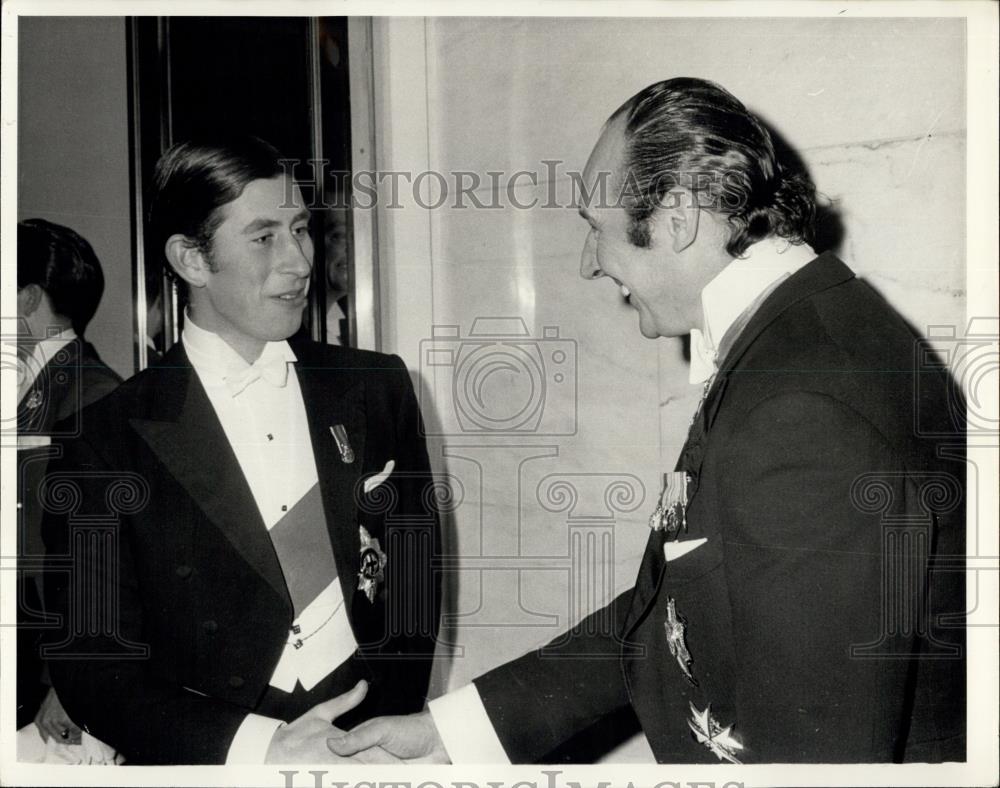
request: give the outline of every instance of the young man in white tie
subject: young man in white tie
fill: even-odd
[[[72,572],[52,571],[46,585],[48,604],[63,616],[63,628],[48,640],[54,682],[72,719],[123,754],[128,763],[313,763],[336,759],[325,745],[333,720],[348,726],[375,714],[415,712],[423,708],[435,644],[440,601],[432,564],[440,545],[431,478],[416,398],[404,363],[394,356],[317,344],[294,336],[299,331],[311,281],[313,254],[308,208],[272,146],[254,137],[220,143],[182,143],[169,150],[157,165],[148,225],[187,298],[182,338],[156,365],[132,378],[114,396],[85,412],[83,436],[68,449],[58,471],[76,490],[73,507],[52,506],[44,525],[49,552],[72,564]],[[108,604],[100,621],[81,620],[81,594],[98,593]],[[85,535],[87,524],[104,517],[103,540]]]

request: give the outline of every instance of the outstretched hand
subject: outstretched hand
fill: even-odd
[[[451,763],[429,711],[418,714],[375,718],[362,723],[349,732],[328,738],[327,743],[331,751],[341,757],[356,757],[374,748],[404,761],[414,763]]]
[[[268,748],[265,762],[275,764],[310,763],[337,763],[350,762],[370,764],[399,763],[399,759],[377,747],[356,749],[347,757],[337,757],[325,744],[331,734],[338,735],[344,733],[332,725],[332,721],[361,703],[367,692],[367,684],[362,680],[350,691],[315,706],[295,720],[277,729]]]

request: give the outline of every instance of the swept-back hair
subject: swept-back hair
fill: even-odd
[[[149,203],[148,220],[154,248],[162,252],[168,238],[176,233],[186,236],[203,252],[208,254],[213,234],[222,220],[221,207],[239,197],[250,182],[282,175],[285,171],[280,161],[282,157],[276,148],[257,137],[245,136],[217,141],[186,141],[174,145],[160,158],[155,169]]]
[[[101,264],[89,242],[72,229],[43,219],[36,218],[19,222],[17,229],[17,289],[33,284],[37,285],[48,294],[54,312],[70,320],[76,335],[83,336],[86,327],[97,310],[104,290],[104,278]]]
[[[753,243],[774,234],[796,244],[807,243],[813,239],[815,216],[815,187],[805,173],[787,169],[777,159],[772,137],[756,116],[723,87],[709,81],[692,78],[676,78],[652,84],[628,100],[611,117],[624,116],[626,125],[625,182],[624,206],[630,217],[629,238],[634,245],[647,248],[652,242],[649,219],[670,190],[679,186],[693,190],[701,206],[725,216],[732,230],[726,252],[737,258]]]

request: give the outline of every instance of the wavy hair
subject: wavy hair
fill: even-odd
[[[629,238],[634,245],[647,248],[652,242],[649,219],[671,189],[681,186],[694,192],[700,206],[726,217],[732,232],[725,248],[732,257],[740,257],[751,244],[774,234],[796,244],[809,243],[813,240],[816,211],[815,187],[805,172],[787,169],[777,158],[771,136],[761,123],[738,99],[716,83],[694,78],[676,78],[652,84],[628,100],[610,118],[624,116],[626,144],[624,207],[630,217]]]

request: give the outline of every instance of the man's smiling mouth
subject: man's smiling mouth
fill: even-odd
[[[623,297],[628,300],[631,294],[630,289],[622,282],[615,277],[611,276],[612,280],[617,284]]]
[[[308,289],[307,285],[287,292],[277,294],[271,297],[291,304],[296,304],[305,300]]]

